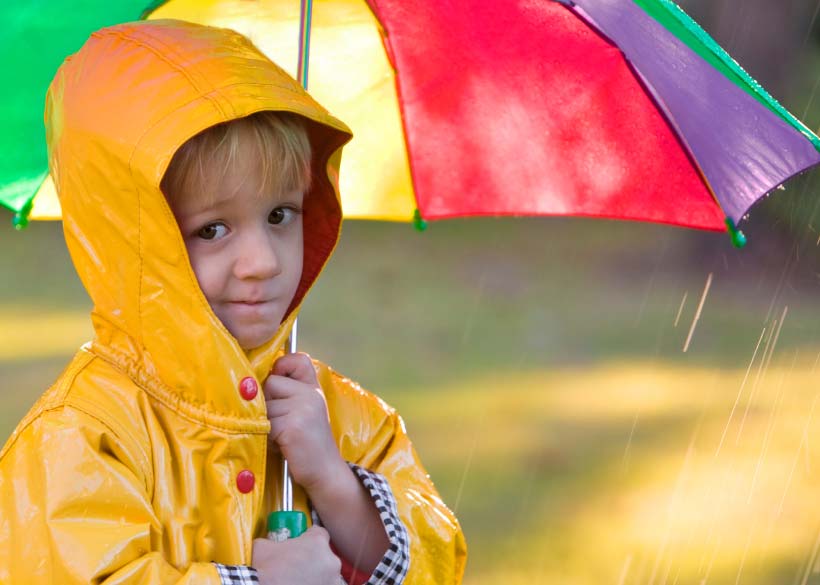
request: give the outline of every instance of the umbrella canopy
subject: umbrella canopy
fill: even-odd
[[[319,101],[350,125],[356,138],[346,150],[340,178],[345,217],[395,220],[432,219],[477,215],[572,215],[651,221],[712,230],[732,229],[757,199],[820,160],[820,140],[751,79],[699,26],[668,0],[551,0],[513,3],[407,0],[314,0],[311,45],[309,88]],[[276,62],[296,73],[300,5],[293,0],[167,0],[147,9],[147,18],[175,18],[234,28],[249,37]],[[7,206],[24,214],[46,172],[41,123],[14,131],[15,144],[0,145],[0,197]],[[29,50],[44,55],[54,34],[46,28],[59,20],[41,11],[37,15],[13,13],[11,37],[27,37]],[[39,118],[42,100],[14,92],[0,101],[0,112],[6,120],[26,108]],[[33,217],[59,217],[59,208],[48,180],[33,203]],[[95,20],[62,54],[77,48],[83,35],[111,20],[119,19],[128,2],[120,2],[117,17],[107,3],[96,7]],[[5,155],[21,149],[33,162],[21,161]],[[59,60],[58,55],[42,79],[42,92]],[[77,3],[65,4],[66,13],[80,15]],[[13,61],[28,69],[27,56]],[[6,79],[18,76],[4,64]]]

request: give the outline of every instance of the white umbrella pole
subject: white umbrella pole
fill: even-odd
[[[293,494],[292,479],[290,475],[287,460],[283,458],[282,476],[283,484],[281,510],[289,512],[293,510]],[[285,354],[295,353],[297,346],[297,333],[298,319],[295,320],[289,337],[285,346]]]
[[[300,23],[299,46],[297,69],[297,78],[303,88],[307,89],[311,23],[312,9],[312,0],[300,0]],[[287,460],[283,458],[283,488],[282,511],[293,511],[293,496],[292,479],[289,473]],[[285,349],[286,353],[295,353],[297,349],[297,332],[298,320],[295,320]]]

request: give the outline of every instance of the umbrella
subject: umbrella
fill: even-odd
[[[730,230],[737,245],[744,241],[735,227],[755,201],[791,177],[820,161],[820,140],[766,92],[688,16],[669,0],[552,0],[513,2],[402,0],[315,0],[312,22],[310,91],[352,127],[356,138],[346,150],[340,179],[345,217],[412,221],[486,215],[569,215],[650,221],[711,230]],[[41,97],[57,63],[96,27],[136,17],[183,19],[236,29],[248,36],[275,61],[292,68],[297,62],[300,11],[294,0],[172,0],[154,3],[141,13],[136,2],[105,3],[88,0],[82,4],[52,1],[47,7],[7,7],[3,70],[18,86],[0,98],[0,115],[13,128],[0,143],[0,201],[17,213],[16,219],[59,217],[59,207],[48,179],[40,119]]]

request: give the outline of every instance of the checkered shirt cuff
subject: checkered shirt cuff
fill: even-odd
[[[221,580],[221,585],[254,585],[259,583],[258,575],[256,569],[248,566],[236,565],[226,565],[214,563],[217,569],[218,574]]]
[[[349,463],[351,468],[370,495],[378,511],[389,540],[389,548],[367,581],[367,585],[399,585],[403,583],[410,565],[409,540],[407,531],[398,514],[396,502],[389,484],[383,476],[353,464]]]

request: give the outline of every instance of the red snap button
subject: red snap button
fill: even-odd
[[[239,390],[242,397],[247,400],[251,400],[254,399],[258,392],[258,385],[256,380],[252,377],[247,377],[242,379],[239,386]]]
[[[249,470],[242,470],[238,475],[236,481],[237,487],[241,493],[248,493],[253,490],[254,486],[255,480],[254,474]]]

